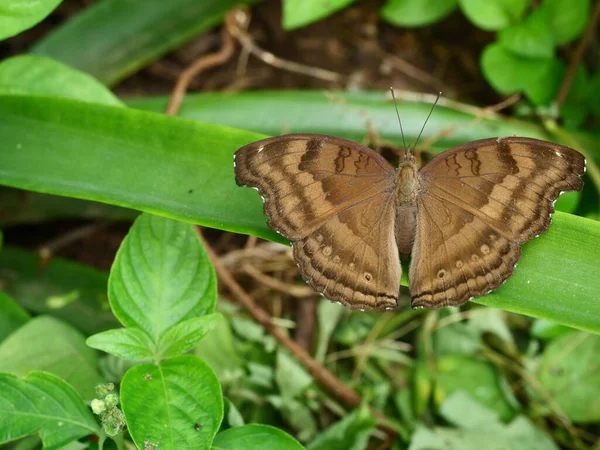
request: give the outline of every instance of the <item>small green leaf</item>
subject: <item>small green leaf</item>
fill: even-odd
[[[327,300],[323,299],[319,302],[317,311],[318,329],[318,337],[317,346],[315,354],[315,359],[322,363],[324,362],[331,337],[336,327],[346,310],[343,306]]]
[[[548,60],[548,64],[537,79],[530,79],[528,85],[524,87],[524,91],[527,97],[536,105],[548,105],[552,103],[557,93],[564,76],[566,70],[566,66],[564,62],[557,58],[552,58]]]
[[[496,31],[519,22],[528,5],[530,4],[531,0],[488,0],[484,1],[478,0],[459,0],[462,11],[469,20],[479,28],[490,31]]]
[[[0,94],[19,94],[42,95],[69,98],[90,102],[116,106],[123,106],[122,102],[103,85],[88,74],[78,71],[50,58],[31,54],[27,55],[21,55],[6,59],[0,63]]]
[[[22,376],[33,370],[43,370],[54,374],[62,378],[76,389],[79,394],[86,400],[94,398],[96,385],[103,382],[97,370],[97,357],[95,352],[86,346],[84,338],[79,331],[67,324],[50,316],[38,316],[28,322],[4,340],[0,346],[0,371],[11,372]]]
[[[146,332],[140,329],[134,328],[122,328],[107,331],[90,336],[86,341],[86,344],[91,347],[105,352],[111,354],[128,361],[139,361],[151,358],[155,355],[154,343]]]
[[[381,15],[383,19],[395,25],[403,27],[416,27],[428,25],[440,20],[452,12],[457,6],[459,0],[388,0],[381,10]]]
[[[366,405],[361,406],[322,432],[312,441],[307,446],[307,450],[328,450],[332,449],[361,450],[367,448],[370,434],[376,428],[376,422]]]
[[[511,94],[524,89],[543,76],[552,64],[552,59],[544,58],[524,58],[511,52],[499,43],[492,43],[485,48],[482,54],[481,63],[483,73],[488,82],[499,92],[503,94]]]
[[[43,19],[61,3],[61,0],[11,0],[9,1],[3,1],[0,5],[0,41],[4,39],[15,35],[31,27],[39,22]]]
[[[567,44],[577,38],[583,31],[587,23],[591,16],[590,11],[590,0],[544,0],[542,7],[548,9],[549,13],[549,18],[555,42],[559,45]]]
[[[138,365],[130,369],[123,378],[121,388],[121,402],[130,433],[138,448],[159,448],[163,450],[198,449],[209,449],[223,419],[223,399],[219,383],[215,375],[207,365],[195,356],[186,355],[176,357],[165,361],[159,365],[149,364]]]
[[[251,424],[243,426],[229,429],[216,435],[213,443],[212,450],[303,450],[303,447],[292,437],[279,429],[266,425]]]
[[[549,13],[547,8],[538,8],[529,15],[521,22],[502,29],[499,33],[498,40],[503,47],[516,55],[528,58],[551,58],[554,54],[554,49],[555,45],[552,30],[549,21]]]
[[[545,392],[573,422],[584,423],[600,421],[600,336],[582,332],[571,332],[550,342],[544,352],[541,363],[538,367],[537,377]]]
[[[538,428],[526,417],[520,415],[507,426],[500,422],[494,413],[488,410],[463,392],[455,392],[445,401],[441,408],[441,413],[448,422],[457,425],[462,428],[436,427],[432,429],[422,426],[418,427],[411,440],[409,450],[446,450],[450,449],[471,450],[479,450],[483,448],[487,450],[559,450],[551,438]]]
[[[295,434],[300,441],[303,442],[310,440],[317,434],[317,423],[313,413],[309,407],[304,403],[294,399],[277,396],[269,396],[267,398],[270,404],[274,406],[281,414],[283,418],[295,432]]]
[[[45,450],[53,450],[61,448],[73,441],[89,434],[99,434],[100,430],[92,414],[72,387],[59,378],[51,374],[42,372],[31,372],[23,379],[11,374],[0,373],[0,435],[0,444],[15,440],[36,433],[40,435]]]
[[[565,128],[575,129],[582,125],[590,112],[589,103],[589,99],[594,97],[594,87],[591,82],[584,66],[580,65],[577,69],[567,96],[563,105],[560,111],[560,117]]]
[[[119,249],[109,277],[109,300],[115,316],[127,327],[139,327],[148,333],[155,342],[171,326],[189,318],[204,315],[213,311],[216,299],[216,282],[214,270],[192,225],[144,213],[136,221]]]
[[[545,340],[553,339],[570,333],[574,331],[573,328],[562,325],[550,321],[538,319],[533,322],[533,323],[529,330],[530,336]]]
[[[193,348],[224,319],[220,313],[213,313],[204,316],[188,319],[175,325],[170,328],[161,336],[157,354],[159,358],[163,359],[170,358],[185,353]]]
[[[283,3],[283,25],[285,29],[290,30],[304,26],[326,17],[356,1],[357,0],[330,0],[326,1],[320,0],[285,0]]]
[[[234,338],[228,320],[222,320],[217,323],[216,328],[203,339],[194,350],[194,354],[206,362],[216,373],[221,383],[226,384],[228,381],[233,380],[244,375],[243,369],[244,365],[244,361],[240,356],[235,347]]]
[[[287,353],[287,351],[280,347],[277,353],[275,373],[275,379],[282,397],[287,398],[294,398],[300,396],[313,382],[312,376],[306,371],[306,369]]]
[[[6,246],[0,254],[0,279],[6,292],[28,310],[38,314],[50,314],[72,325],[87,335],[99,332],[118,325],[110,310],[106,293],[108,274],[74,262],[55,257],[41,269],[39,263],[39,253]],[[67,304],[60,309],[51,308],[49,300],[53,297],[64,297],[77,292],[77,300]]]
[[[9,335],[23,325],[30,319],[30,315],[8,295],[4,292],[0,290],[0,343]]]
[[[451,393],[458,391],[466,391],[476,400],[486,407],[493,411],[503,420],[511,419],[515,415],[515,410],[507,400],[504,387],[504,381],[496,369],[489,363],[464,356],[454,355],[449,355],[439,359],[437,366],[437,382],[435,386],[435,399],[440,406]]]

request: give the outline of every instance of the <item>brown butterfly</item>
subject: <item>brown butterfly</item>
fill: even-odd
[[[236,184],[257,188],[262,197],[269,226],[292,242],[294,258],[303,277],[314,289],[330,299],[356,309],[391,309],[397,305],[401,275],[400,256],[411,256],[409,279],[412,306],[432,308],[461,304],[490,292],[510,277],[520,257],[520,245],[544,232],[550,225],[554,202],[563,191],[581,191],[583,184],[580,177],[585,171],[585,158],[574,149],[540,140],[522,137],[492,138],[470,142],[440,153],[419,170],[409,148],[396,169],[371,148],[341,138],[311,134],[290,134],[258,141],[240,148],[235,155]]]

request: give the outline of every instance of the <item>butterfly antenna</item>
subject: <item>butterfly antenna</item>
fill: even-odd
[[[400,117],[399,112],[397,107],[397,103],[394,90],[391,86],[390,89],[392,95],[393,101],[397,115],[398,120],[400,128],[404,147],[407,152],[411,151],[407,148],[404,135]]]
[[[417,148],[416,147],[424,129],[432,113],[440,98],[443,92],[439,92],[435,101],[432,106],[428,115],[416,140],[414,145],[413,148]]]

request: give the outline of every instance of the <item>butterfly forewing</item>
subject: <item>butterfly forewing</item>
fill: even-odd
[[[413,306],[436,307],[461,304],[473,297],[482,295],[497,287],[511,275],[520,253],[519,245],[545,231],[550,223],[554,200],[564,191],[581,190],[582,182],[579,176],[585,172],[585,160],[582,155],[570,148],[535,139],[511,137],[476,141],[449,150],[437,156],[419,172],[420,191],[417,202],[417,236],[413,250],[409,279]]]
[[[310,284],[329,298],[356,308],[368,309],[395,306],[399,289],[400,269],[399,259],[393,236],[394,205],[393,198],[395,170],[386,160],[369,148],[347,140],[321,135],[300,134],[283,136],[258,141],[241,148],[235,155],[236,183],[257,188],[264,200],[264,210],[270,226],[294,243],[294,255],[301,273]]]

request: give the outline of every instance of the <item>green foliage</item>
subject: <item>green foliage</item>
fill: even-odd
[[[142,9],[138,4],[116,0],[103,0],[89,7],[34,45],[33,52],[49,57],[90,74],[103,83],[111,86],[156,58],[177,47],[199,33],[208,29],[221,22],[226,12],[239,4],[253,3],[257,0],[171,0],[166,2],[162,0],[146,0]]]
[[[518,24],[531,0],[490,0],[486,1],[474,0],[458,0],[462,11],[469,20],[478,27],[485,30],[492,31],[500,30],[513,24]]]
[[[0,291],[0,343],[9,335],[29,320],[30,316],[25,309],[24,309],[5,293]]]
[[[91,433],[99,433],[99,428],[91,413],[72,387],[59,378],[48,373],[33,371],[23,378],[7,373],[0,373],[0,402],[2,406],[0,410],[0,444],[33,434],[39,434],[46,450],[58,449],[75,440]]]
[[[351,4],[357,0],[332,0],[328,1],[318,0],[285,0],[283,3],[283,24],[284,28],[290,30],[304,26],[321,19]]]
[[[13,36],[33,26],[47,16],[62,0],[12,0],[10,1],[4,1],[0,7],[0,40]]]
[[[415,27],[427,25],[437,21],[443,18],[452,12],[457,6],[459,0],[388,0],[381,10],[382,18],[398,26]]]

